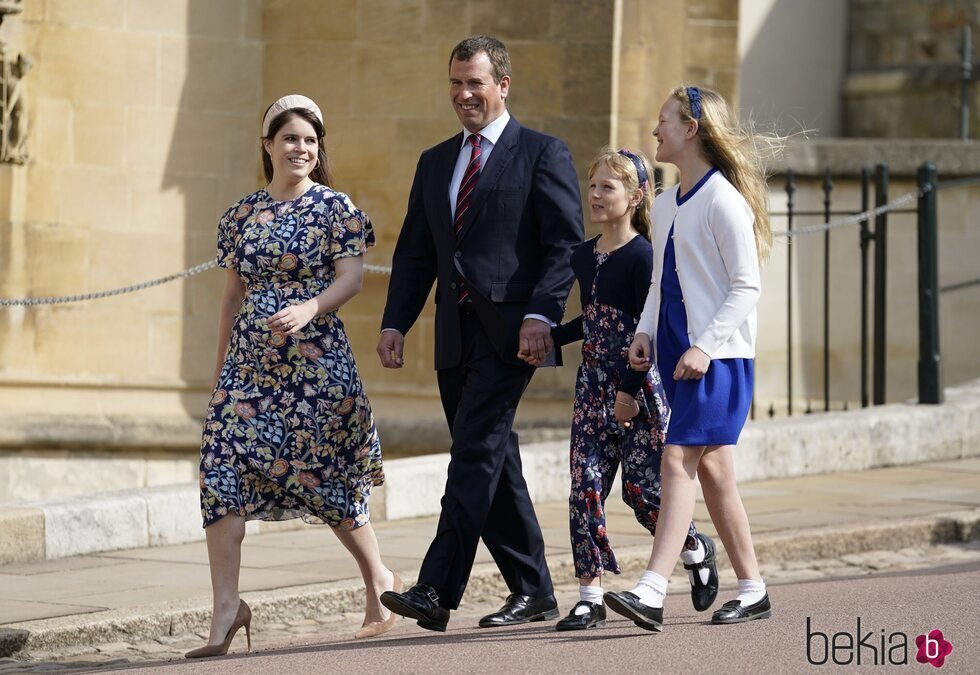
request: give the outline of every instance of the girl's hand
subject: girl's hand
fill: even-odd
[[[703,377],[707,371],[711,360],[709,356],[699,348],[695,347],[690,347],[680,358],[673,374],[673,380],[697,380]]]
[[[623,427],[628,429],[632,427],[632,420],[639,412],[639,405],[633,396],[618,391],[614,405],[614,415],[616,419]]]
[[[315,300],[310,300],[305,302],[287,306],[268,319],[269,330],[281,332],[287,335],[295,334],[301,330],[316,316],[317,306]]]
[[[636,334],[632,342],[628,352],[629,363],[632,369],[643,372],[648,371],[652,366],[651,359],[652,353],[651,338],[646,334],[641,332]]]

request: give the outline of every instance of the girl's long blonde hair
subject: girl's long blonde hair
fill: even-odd
[[[688,87],[677,87],[669,94],[681,103],[681,115],[683,120],[695,119],[699,124],[698,135],[707,160],[720,171],[745,199],[754,215],[753,226],[757,251],[760,263],[767,261],[772,245],[772,235],[767,204],[768,200],[767,184],[760,145],[764,145],[772,151],[778,151],[785,140],[776,136],[760,135],[742,127],[733,111],[723,97],[715,91],[699,87],[701,108],[700,117],[693,117]]]
[[[608,166],[616,178],[623,182],[627,194],[631,195],[638,189],[642,190],[643,196],[640,202],[634,209],[631,219],[631,226],[647,240],[651,240],[651,225],[650,210],[653,199],[653,172],[649,162],[640,151],[626,151],[638,158],[645,168],[647,179],[645,184],[640,184],[637,168],[631,159],[621,151],[616,151],[608,147],[602,149],[592,162],[588,174],[590,180],[601,163]]]

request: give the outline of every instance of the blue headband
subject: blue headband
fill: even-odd
[[[618,154],[622,155],[630,159],[636,170],[640,187],[642,188],[648,181],[648,177],[646,169],[642,160],[636,155],[627,149],[618,150]]]
[[[702,99],[700,89],[697,87],[686,87],[686,93],[688,97],[691,110],[691,114],[694,119],[700,120],[702,112]]]

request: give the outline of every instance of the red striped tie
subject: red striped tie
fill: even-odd
[[[464,220],[464,216],[470,205],[472,195],[479,177],[481,168],[481,135],[473,134],[468,137],[471,148],[471,157],[463,176],[457,195],[454,222],[454,228],[457,238],[461,231]],[[461,304],[470,296],[460,280],[458,300]]]

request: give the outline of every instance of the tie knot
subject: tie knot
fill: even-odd
[[[481,144],[482,138],[479,134],[471,134],[468,138],[469,142],[474,148],[478,148]]]

